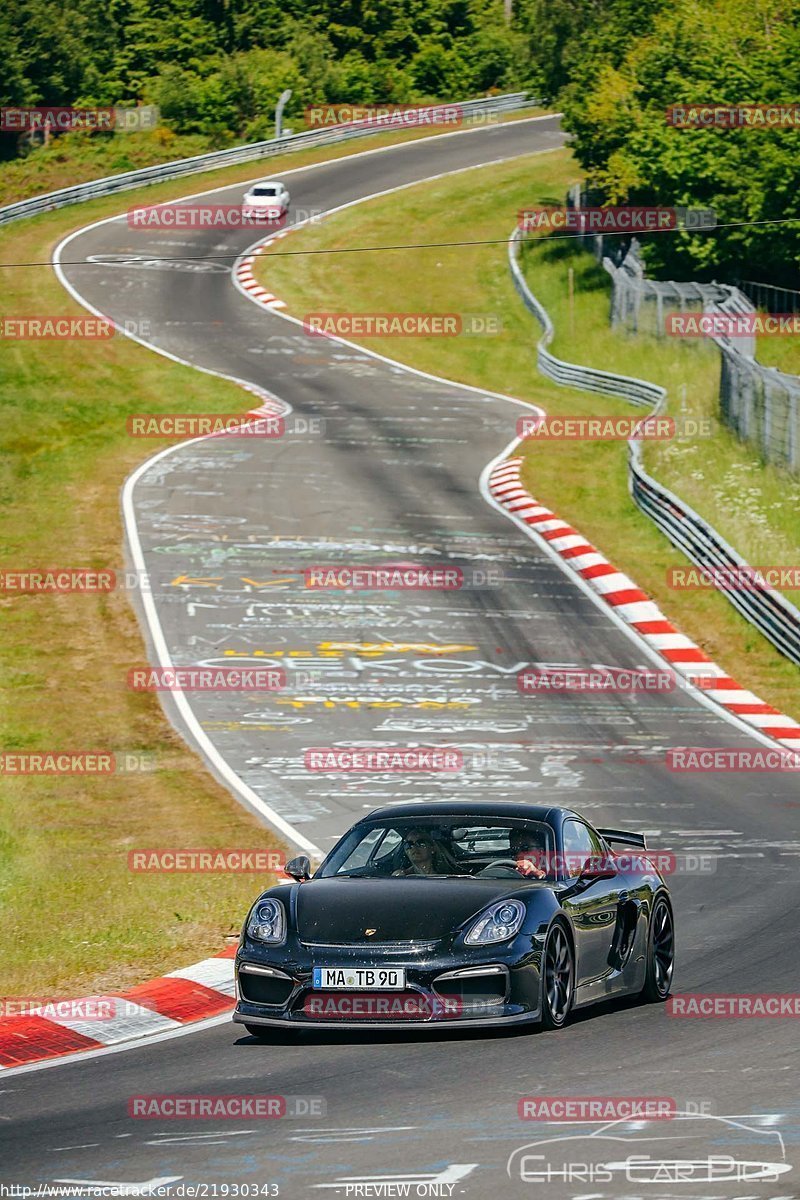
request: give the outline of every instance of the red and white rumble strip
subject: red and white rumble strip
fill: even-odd
[[[252,299],[268,308],[281,309],[286,307],[285,303],[260,285],[257,279],[253,276],[252,269],[256,256],[262,253],[272,245],[278,239],[286,236],[291,231],[287,229],[275,233],[254,249],[251,253],[236,264],[235,269],[235,276],[239,283]]]
[[[0,1069],[20,1066],[81,1051],[93,1050],[181,1027],[189,1023],[224,1014],[232,1010],[234,1001],[233,960],[236,948],[232,946],[217,955],[125,991],[79,1001],[53,1002],[41,1001],[47,1015],[28,1014],[0,1017]]]
[[[512,457],[497,464],[489,478],[489,490],[496,501],[528,525],[534,534],[546,541],[569,567],[578,575],[678,673],[689,681],[702,680],[702,692],[761,733],[796,751],[800,751],[800,725],[741,686],[668,620],[654,602],[634,582],[615,567],[574,528],[535,500],[521,483],[522,457]]]

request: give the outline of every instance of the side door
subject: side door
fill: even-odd
[[[576,986],[590,983],[611,971],[610,952],[617,923],[621,887],[623,883],[620,876],[590,880],[579,880],[585,863],[593,859],[608,861],[608,852],[596,833],[582,821],[568,817],[563,826],[562,839],[564,875],[571,888],[563,900],[563,906],[572,919],[576,938]]]

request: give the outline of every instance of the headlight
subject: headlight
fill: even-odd
[[[267,943],[276,944],[284,942],[286,937],[286,917],[283,905],[277,899],[266,899],[258,901],[250,916],[247,929],[248,936],[255,940]]]
[[[507,900],[491,906],[480,915],[470,928],[465,937],[465,943],[472,945],[484,945],[508,940],[517,934],[523,922],[526,910],[521,902],[514,900]]]

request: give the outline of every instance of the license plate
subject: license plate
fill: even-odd
[[[345,989],[352,989],[376,991],[404,990],[405,986],[405,969],[395,968],[334,968],[318,967],[313,970],[313,988],[326,990]]]

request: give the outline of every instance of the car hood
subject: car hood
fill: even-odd
[[[429,879],[416,876],[408,878],[373,879],[337,878],[313,880],[299,885],[296,894],[295,918],[299,936],[304,942],[372,944],[411,941],[430,942],[441,939],[493,901],[518,892],[532,890],[529,883],[505,879]],[[375,930],[374,934],[366,934],[368,929]]]

